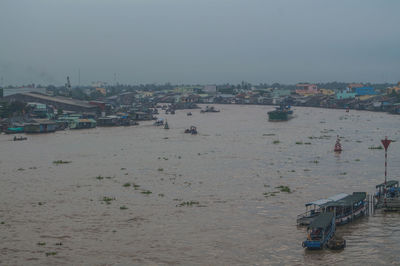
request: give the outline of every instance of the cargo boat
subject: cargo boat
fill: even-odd
[[[277,106],[275,110],[268,112],[268,115],[269,121],[275,122],[276,121],[287,121],[292,118],[293,118],[293,111],[289,105],[282,105],[278,107]]]

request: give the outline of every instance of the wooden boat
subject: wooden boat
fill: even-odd
[[[309,249],[323,249],[330,239],[334,236],[336,229],[335,221],[335,217],[334,213],[328,212],[326,213],[322,213],[308,226],[307,231],[307,239],[302,244],[303,247]]]
[[[5,133],[7,134],[11,134],[22,133],[24,132],[24,127],[9,127],[5,129]]]
[[[335,213],[336,225],[342,225],[351,222],[355,219],[361,217],[365,215],[368,209],[368,202],[366,199],[367,195],[366,192],[353,192],[353,194],[345,197],[339,200],[326,203],[322,208],[322,212],[328,212]]]
[[[376,192],[374,198],[376,202],[374,207],[377,209],[383,208],[385,212],[386,211],[399,211],[400,209],[400,193],[399,182],[395,180],[390,180],[385,183],[380,184],[376,186]]]
[[[328,203],[340,200],[348,196],[349,195],[344,193],[340,193],[325,199],[320,199],[315,201],[309,202],[305,204],[306,210],[306,212],[301,214],[297,216],[297,225],[309,225],[317,216],[323,212],[323,206]]]
[[[18,137],[14,136],[13,141],[20,141],[27,140],[27,137],[21,137],[23,136]]]
[[[336,250],[344,249],[346,246],[346,240],[340,237],[335,236],[330,240],[328,241],[327,246],[329,249]]]
[[[200,113],[213,112],[220,112],[220,110],[216,109],[212,106],[208,107],[210,106],[205,106],[207,107],[203,110],[200,110]]]
[[[160,118],[156,120],[153,124],[155,126],[160,126],[164,125],[164,119]]]
[[[197,128],[195,126],[191,126],[190,128],[185,130],[185,133],[189,133],[193,135],[197,134]]]
[[[282,121],[287,121],[293,117],[293,111],[289,108],[292,108],[288,105],[281,105],[278,107],[276,107],[276,109],[267,113],[269,118],[269,121],[273,122]]]

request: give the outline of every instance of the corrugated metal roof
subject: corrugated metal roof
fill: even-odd
[[[336,201],[344,198],[349,195],[345,193],[340,193],[326,199],[322,199],[310,202],[305,204],[305,206],[315,205],[320,206],[329,202],[334,201]]]
[[[398,186],[399,181],[395,180],[390,180],[386,182],[386,187],[391,187],[396,185],[397,184]],[[376,188],[380,187],[384,187],[385,185],[385,183],[381,183],[383,184],[376,185]]]
[[[366,192],[353,192],[353,194],[346,197],[340,200],[327,203],[326,207],[344,206],[349,206],[353,205],[353,204],[363,200],[366,198]]]
[[[332,222],[334,215],[332,212],[325,212],[327,213],[322,213],[315,218],[311,223],[309,227],[314,228],[327,228]]]

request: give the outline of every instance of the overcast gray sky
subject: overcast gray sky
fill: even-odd
[[[224,83],[238,83],[243,80],[254,83],[265,82],[294,83],[304,81],[315,82],[334,81],[397,82],[400,78],[400,0],[275,0],[48,0],[0,0],[0,76],[2,85],[32,83],[61,85],[65,83],[66,76],[70,75],[72,85],[77,85],[79,68],[81,75],[81,84],[88,84],[98,80],[113,83],[115,73],[119,83],[199,83],[203,84]]]

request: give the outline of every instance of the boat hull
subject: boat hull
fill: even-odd
[[[275,122],[282,121],[287,121],[293,117],[293,115],[287,112],[283,111],[270,111],[272,112],[268,112],[269,121]]]

